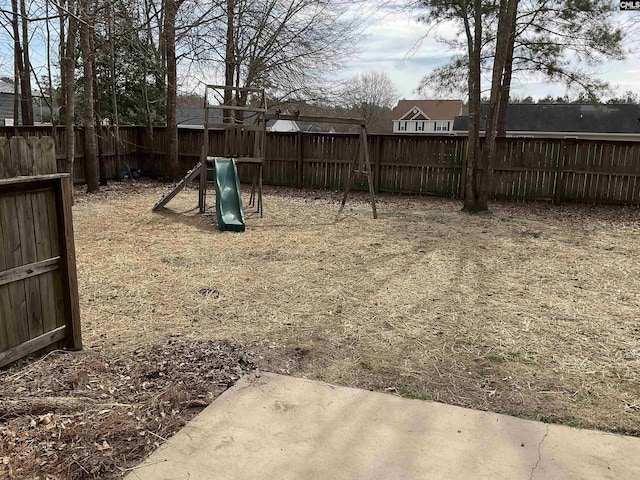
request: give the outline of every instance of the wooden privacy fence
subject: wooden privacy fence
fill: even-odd
[[[489,193],[491,198],[604,203],[640,204],[640,142],[550,138],[506,138],[497,140],[497,154]],[[376,192],[437,195],[461,199],[464,192],[467,137],[394,134],[370,134],[368,138]],[[353,157],[358,140],[358,134],[330,133],[271,133],[267,136],[263,183],[272,185],[342,189],[347,179],[349,163]],[[123,127],[121,131],[123,160],[148,173],[161,175],[166,169],[165,162],[167,139],[166,128]],[[190,128],[179,129],[179,157],[181,169],[185,172],[196,164],[200,155],[203,138],[202,130]],[[82,181],[84,174],[82,129],[76,139],[77,149],[75,173],[76,181]],[[224,134],[213,130],[209,137],[209,153],[216,155],[224,155]],[[235,139],[235,151],[251,154],[253,132],[244,132]],[[20,127],[16,129],[6,129],[26,135],[39,135],[51,131],[51,127]],[[64,130],[57,129],[58,164],[64,157]],[[114,142],[112,136],[104,144],[104,158],[112,160]],[[241,165],[240,174],[243,180],[250,179],[250,172]],[[117,173],[111,167],[110,177]],[[365,184],[354,187],[365,189]]]
[[[71,208],[71,188],[69,174],[57,174],[54,142],[52,138],[0,138],[0,367],[45,348],[82,348]]]
[[[527,139],[508,138],[497,140],[497,153],[490,193],[493,198],[547,200],[551,200],[557,203],[564,201],[578,201],[596,203],[629,204],[640,204],[640,142],[563,139]]]
[[[18,127],[0,127],[0,137],[11,138],[16,136],[41,138],[47,136],[52,138],[55,146],[55,157],[57,165],[57,172],[65,172],[66,146],[66,133],[63,126],[20,126]],[[120,127],[120,158],[123,166],[128,165],[135,168],[138,163],[138,157],[142,157],[146,152],[144,150],[145,140],[141,137],[145,136],[145,129],[138,127]],[[118,178],[119,174],[117,170],[115,158],[115,137],[113,129],[104,128],[100,143],[100,154],[104,159],[107,177],[108,179]],[[84,128],[80,126],[75,128],[74,149],[74,160],[73,179],[74,183],[86,183],[85,164],[84,159],[85,145]]]

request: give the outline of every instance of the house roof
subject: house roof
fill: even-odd
[[[507,110],[507,131],[514,132],[568,132],[583,133],[640,133],[640,105],[626,104],[604,105],[578,104],[509,104]],[[453,131],[468,131],[469,125],[469,120],[467,116],[459,116],[454,119]],[[482,104],[481,109],[482,114],[481,123],[481,130],[485,129],[486,116],[489,110],[489,104]]]
[[[0,93],[9,94],[14,94],[14,86],[9,83],[3,80],[0,80]]]
[[[400,100],[393,111],[393,120],[399,120],[415,107],[419,108],[430,120],[451,120],[462,113],[463,100]]]
[[[295,121],[296,124],[301,132],[325,133],[329,133],[333,131],[332,127],[320,124],[307,123],[303,122]],[[267,121],[267,128],[272,127],[275,123],[277,121],[272,119]]]

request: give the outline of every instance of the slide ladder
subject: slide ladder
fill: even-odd
[[[187,184],[198,176],[201,172],[202,164],[199,162],[192,170],[188,171],[186,175],[178,182],[170,192],[162,197],[153,207],[152,211],[156,211],[163,207],[181,191]]]

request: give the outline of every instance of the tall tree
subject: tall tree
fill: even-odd
[[[61,42],[61,65],[62,81],[64,96],[64,116],[65,123],[66,153],[65,170],[70,173],[73,181],[75,157],[75,102],[74,75],[76,64],[77,55],[76,45],[77,41],[78,19],[77,15],[78,9],[77,0],[67,0],[66,7],[58,6],[60,15],[62,20],[66,14],[67,19],[66,42]],[[62,32],[64,31],[64,24],[61,19],[61,39],[65,37]]]
[[[502,104],[501,97],[509,94],[505,87],[505,78],[508,62],[510,57],[509,50],[514,48],[512,40],[517,8],[519,0],[500,0],[499,15],[496,43],[496,50],[493,62],[493,70],[491,82],[491,94],[489,102],[489,110],[486,121],[485,134],[485,140],[482,152],[482,162],[483,168],[481,175],[488,179],[482,179],[483,189],[477,205],[469,205],[466,209],[477,208],[484,210],[488,209],[487,202],[487,191],[490,183],[492,170],[496,151],[496,136],[498,127],[499,111]]]
[[[94,71],[93,67],[94,63],[94,52],[91,48],[91,37],[93,33],[94,5],[93,0],[82,0],[80,7],[81,17],[82,21],[80,25],[80,50],[82,59],[83,79],[83,120],[85,139],[85,150],[84,154],[85,164],[85,176],[87,184],[87,192],[95,192],[99,190],[99,170],[97,150],[95,126],[94,97],[93,91],[94,85]]]
[[[20,4],[21,22],[23,66],[23,70],[21,80],[21,92],[23,123],[25,125],[34,125],[33,98],[31,84],[31,65],[29,51],[29,36],[28,23],[29,19],[26,7],[25,0],[20,0]]]
[[[420,5],[428,10],[422,20],[432,25],[443,20],[452,21],[460,27],[461,38],[458,44],[465,47],[465,54],[454,57],[448,65],[437,69],[423,79],[422,86],[432,85],[436,82],[446,90],[462,90],[461,80],[467,78],[470,125],[465,201],[465,210],[478,211],[487,209],[486,193],[497,130],[504,131],[504,125],[499,130],[498,123],[505,121],[512,74],[542,75],[553,81],[561,81],[571,87],[580,87],[592,97],[606,85],[591,76],[583,66],[595,64],[605,58],[619,58],[623,55],[620,46],[622,35],[606,14],[612,12],[612,0],[526,0],[525,6],[520,2],[513,5],[510,0],[461,0],[450,2],[442,0],[423,0]],[[485,154],[479,162],[476,131],[479,127],[480,113],[480,74],[483,69],[492,69],[492,92],[485,144]],[[578,65],[571,61],[572,56],[582,60]]]
[[[342,92],[341,99],[342,105],[348,107],[359,116],[365,119],[368,127],[373,130],[378,130],[383,126],[378,123],[385,117],[385,113],[389,112],[398,98],[397,90],[393,82],[385,72],[381,71],[369,71],[357,75],[347,82]]]
[[[178,137],[176,111],[177,89],[177,71],[176,48],[176,19],[178,11],[184,0],[163,0],[164,8],[164,42],[166,63],[167,85],[166,101],[167,147],[167,171],[169,176],[174,180],[178,180],[181,174],[178,156]]]
[[[474,0],[470,4],[464,0],[454,10],[453,15],[460,15],[463,21],[467,45],[469,61],[468,88],[468,99],[470,126],[467,147],[466,181],[464,203],[464,209],[469,212],[482,211],[487,209],[486,179],[488,175],[482,175],[480,140],[479,136],[481,116],[480,106],[481,90],[481,57],[483,33],[483,7],[482,0]]]
[[[18,121],[18,104],[21,113],[23,125],[33,125],[34,121],[32,89],[31,88],[31,79],[29,51],[28,17],[25,0],[21,0],[18,6],[18,0],[12,0],[12,23],[14,46],[14,85],[15,89],[14,112],[14,120],[17,125]]]
[[[364,0],[349,1],[345,0],[266,0],[262,2],[247,0],[224,0],[217,9],[209,13],[209,22],[199,23],[190,32],[197,37],[198,48],[186,54],[185,58],[196,58],[201,62],[224,66],[225,84],[238,87],[261,87],[267,89],[271,98],[279,100],[287,98],[317,97],[324,86],[326,78],[336,71],[353,52],[361,29],[361,19],[358,15],[356,5]],[[249,96],[237,93],[233,99],[226,97],[225,103],[235,103],[242,106],[250,100]],[[181,39],[187,39],[186,35],[181,35]]]

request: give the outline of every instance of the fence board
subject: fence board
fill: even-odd
[[[639,142],[549,138],[509,138],[497,140],[497,153],[489,192],[491,197],[500,198],[639,204],[640,200],[640,146]],[[441,195],[460,198],[463,189],[466,137],[396,134],[372,135],[368,137],[376,190],[386,192]],[[267,133],[264,183],[268,185],[299,186],[339,189],[345,186],[349,165],[356,152],[358,134],[290,133]],[[154,127],[152,142],[146,127],[121,127],[123,161],[152,175],[164,175],[167,136],[165,127]],[[179,157],[181,169],[186,172],[199,160],[203,135],[202,129],[179,129]],[[230,132],[229,143],[238,155],[252,155],[254,132]],[[83,131],[80,127],[76,136],[77,152],[74,174],[76,182],[84,180]],[[209,138],[209,152],[213,155],[225,155],[225,133],[221,130],[211,130]],[[16,130],[27,136],[40,136],[52,133],[52,127],[20,127],[0,130],[10,137]],[[117,176],[113,163],[112,151],[115,145],[111,132],[106,132],[104,156],[109,176]],[[60,165],[64,156],[64,128],[55,129],[54,141]],[[248,165],[240,165],[239,171],[242,181],[251,181],[253,171]],[[0,138],[0,151],[7,140]],[[0,173],[8,166],[0,164]],[[367,188],[364,183],[355,188]]]
[[[53,139],[29,134],[28,138],[14,137],[8,140],[2,138],[1,160],[3,176],[12,174],[13,178],[0,178],[0,337],[0,367],[45,347],[81,347],[77,287],[73,249],[73,233],[70,220],[70,206],[71,192],[69,175],[52,173],[57,167]],[[33,172],[40,175],[20,176]]]

